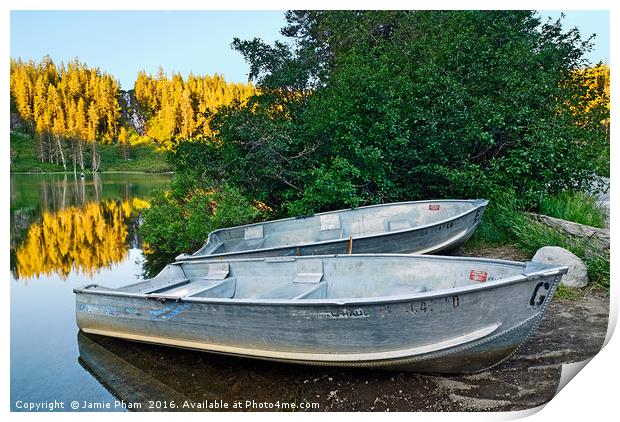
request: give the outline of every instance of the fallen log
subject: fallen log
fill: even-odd
[[[603,229],[585,225],[545,215],[533,213],[527,213],[528,216],[537,221],[548,226],[559,230],[569,236],[591,241],[595,245],[603,251],[609,251],[610,247],[610,233],[609,229]]]

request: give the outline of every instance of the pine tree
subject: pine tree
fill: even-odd
[[[35,138],[35,148],[39,160],[66,164],[67,152],[73,160],[74,168],[78,166],[84,171],[83,143],[92,143],[93,157],[93,168],[97,168],[98,158],[96,143],[117,144],[123,149],[123,156],[129,156],[128,146],[135,138],[144,139],[128,132],[126,127],[121,133],[121,115],[119,83],[115,78],[97,68],[90,68],[76,59],[56,66],[50,57],[46,56],[38,63],[10,59],[10,79],[11,103]],[[213,135],[210,125],[211,117],[220,107],[235,101],[242,102],[257,92],[251,84],[227,83],[221,75],[201,76],[190,74],[186,80],[176,72],[169,79],[161,66],[155,76],[151,76],[142,71],[138,73],[134,88],[136,98],[147,119],[146,136],[156,142],[161,149],[171,150],[179,140],[199,139]]]
[[[66,166],[66,148],[70,148],[70,154],[83,170],[84,164],[82,142],[113,143],[117,138],[120,121],[119,84],[111,75],[102,72],[97,68],[92,69],[76,60],[56,66],[50,57],[46,56],[39,64],[11,59],[10,65],[11,77],[11,100],[28,129],[35,135],[35,148],[40,161],[59,162]]]
[[[173,148],[177,140],[198,139],[214,135],[210,126],[211,116],[222,106],[227,105],[235,101],[243,102],[257,93],[252,84],[227,83],[219,74],[201,77],[190,74],[186,81],[178,74],[173,74],[169,80],[161,67],[155,77],[146,75],[143,71],[138,74],[134,88],[136,98],[141,107],[146,110],[151,117],[147,123],[146,134],[157,142],[160,148],[167,150]]]

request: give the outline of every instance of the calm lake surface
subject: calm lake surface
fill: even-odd
[[[10,233],[11,355],[11,410],[72,411],[71,402],[77,403],[78,411],[113,410],[252,411],[291,411],[290,405],[329,396],[330,385],[323,386],[324,379],[334,380],[334,371],[323,368],[288,365],[146,344],[81,333],[76,325],[74,288],[94,283],[116,288],[142,278],[143,255],[140,234],[141,211],[148,206],[154,190],[167,188],[171,175],[117,174],[86,175],[84,180],[68,175],[49,175],[11,175]],[[24,409],[27,405],[40,407]]]
[[[78,330],[75,321],[75,301],[72,289],[89,283],[98,283],[114,287],[138,280],[141,276],[143,261],[139,228],[142,210],[148,206],[154,190],[167,188],[171,175],[117,174],[86,175],[84,179],[70,175],[55,174],[51,175],[11,175],[10,223],[11,343],[11,408],[18,411],[26,403],[64,402],[65,410],[70,410],[70,401],[105,402],[113,404],[116,400],[104,383],[99,382],[80,357]]]

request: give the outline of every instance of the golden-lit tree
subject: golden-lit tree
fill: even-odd
[[[186,81],[177,73],[169,79],[161,67],[155,77],[139,71],[134,88],[135,97],[147,118],[146,136],[140,136],[131,128],[121,129],[121,108],[119,102],[120,94],[118,82],[110,75],[95,68],[90,68],[76,60],[58,66],[47,56],[39,63],[11,59],[10,66],[11,78],[10,82],[11,98],[17,111],[28,128],[35,134],[36,142],[35,149],[40,160],[61,164],[66,167],[69,156],[73,162],[74,170],[79,166],[84,171],[84,142],[91,145],[93,160],[91,164],[95,172],[99,164],[97,143],[106,144],[118,143],[124,157],[128,155],[128,146],[152,139],[164,150],[172,149],[178,140],[197,139],[213,135],[210,126],[211,117],[219,107],[237,101],[242,102],[257,92],[251,83],[228,83],[218,73],[213,76],[197,76],[190,74]]]
[[[604,64],[600,64],[595,66],[585,68],[576,72],[574,76],[575,78],[583,88],[580,97],[580,101],[572,106],[572,111],[577,117],[580,124],[601,124],[608,128],[609,124],[610,102],[610,69],[608,65]]]
[[[37,144],[36,149],[38,157],[42,160],[61,164],[66,167],[66,157],[70,156],[73,160],[75,169],[77,163],[84,169],[82,141],[92,143],[96,162],[96,142],[109,144],[116,140],[120,124],[119,84],[111,75],[102,72],[97,68],[90,68],[76,60],[66,64],[56,65],[47,55],[39,64],[32,61],[10,60],[10,82],[11,98],[20,116],[28,128],[34,132]]]
[[[151,76],[143,72],[139,73],[136,80],[134,90],[136,98],[141,107],[146,110],[150,117],[146,131],[147,136],[155,140],[162,149],[172,149],[176,141],[188,139],[199,139],[213,135],[210,125],[211,116],[215,113],[218,107],[229,104],[235,101],[244,102],[251,96],[258,93],[251,83],[236,83],[226,82],[223,77],[217,74],[210,76],[196,76],[191,73],[185,81],[179,74],[175,74],[169,79],[160,67],[157,76]]]

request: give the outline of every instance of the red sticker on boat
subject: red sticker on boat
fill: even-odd
[[[471,269],[469,278],[473,281],[484,282],[487,280],[487,276],[488,276],[487,272],[474,270],[472,270]]]
[[[434,211],[438,211],[440,209],[440,205],[436,204],[430,204],[429,206],[429,210]]]

